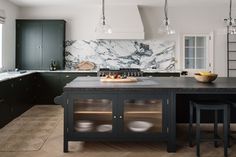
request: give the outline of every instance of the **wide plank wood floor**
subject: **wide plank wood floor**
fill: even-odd
[[[63,153],[63,120],[61,120],[54,131],[43,146],[39,151],[19,152],[0,152],[0,157],[195,157],[195,147],[192,148],[188,147],[187,138],[187,125],[177,125],[178,134],[177,132],[178,138],[178,148],[176,153],[167,153],[166,148],[166,142],[155,143],[143,142],[137,143],[133,142],[122,142],[118,143],[114,142],[71,142],[69,145],[70,153]],[[214,148],[213,142],[203,142],[201,145],[201,157],[223,157],[223,147],[219,146],[218,148]],[[229,157],[236,157],[236,144],[233,144],[231,148],[229,148]]]

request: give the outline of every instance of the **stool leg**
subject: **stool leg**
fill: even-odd
[[[189,117],[190,115],[189,120],[189,146],[192,147],[193,147],[192,138],[192,131],[193,117],[193,102],[190,101],[190,113]]]
[[[224,128],[224,156],[227,157],[228,155],[227,151],[228,147],[228,107],[226,106],[224,110],[224,116],[223,114],[224,124],[223,122]]]
[[[231,107],[232,106],[228,105],[228,147],[231,147],[230,144],[231,133],[230,132],[231,129],[230,129],[231,115]]]
[[[214,124],[214,140],[215,138],[214,142],[214,146],[217,147],[218,147],[217,141],[216,140],[218,136],[218,112],[216,109],[214,112],[215,116],[214,114],[215,118],[214,116],[215,119]]]
[[[200,157],[200,114],[201,116],[200,109],[198,108],[196,108],[196,146],[197,144],[196,149],[197,157]]]

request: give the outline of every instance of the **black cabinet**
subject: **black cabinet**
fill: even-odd
[[[34,82],[33,79],[33,75],[28,75],[20,77],[11,80],[11,100],[8,101],[11,101],[11,113],[13,118],[17,117],[30,108],[33,104],[35,95],[32,82]]]
[[[20,115],[31,107],[34,103],[35,94],[34,89],[32,82],[34,82],[34,74],[29,74],[31,75],[28,75],[12,79],[0,82],[0,128],[2,127],[15,118]]]
[[[9,101],[9,96],[10,92],[9,87],[10,89],[10,83],[7,81],[5,81],[0,83],[0,90],[1,88],[0,93],[0,128],[5,125],[9,122],[11,121],[11,104],[10,106],[8,99]]]
[[[57,65],[57,69],[64,69],[64,52],[65,30],[65,20],[16,20],[16,67],[20,69],[32,70],[36,70],[40,69],[44,70],[48,70],[50,65],[51,61],[52,60],[56,61]]]
[[[37,104],[54,104],[54,98],[59,95],[63,92],[63,88],[66,84],[70,82],[77,77],[82,76],[87,76],[89,77],[96,76],[98,75],[94,72],[95,73],[89,73],[63,72],[41,72],[43,73],[38,73],[37,84]]]
[[[57,99],[63,99],[65,112],[64,131],[64,151],[68,152],[68,141],[81,140],[79,141],[98,140],[113,140],[117,141],[128,140],[140,141],[146,140],[150,141],[167,140],[168,134],[168,110],[169,96],[168,92],[160,91],[144,91],[140,92],[136,91],[126,91],[118,92],[109,91],[111,92],[93,91],[90,92],[86,91],[81,92],[75,91],[66,91],[62,97],[57,97]]]
[[[37,85],[38,83],[37,100],[37,104],[53,104],[53,98],[58,95],[62,92],[62,87],[60,79],[60,74],[58,73],[40,73],[38,74],[38,78]]]

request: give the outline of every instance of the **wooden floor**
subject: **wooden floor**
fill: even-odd
[[[147,143],[149,142],[141,143],[135,143],[125,142],[121,143],[105,142],[85,142],[87,143],[79,142],[70,142],[69,147],[70,153],[63,153],[63,121],[61,120],[57,127],[43,146],[39,151],[21,152],[0,152],[0,157],[195,157],[195,147],[192,148],[188,147],[187,138],[187,125],[177,125],[178,134],[177,132],[178,138],[178,148],[176,153],[167,153],[166,148],[166,143],[163,142],[159,143]],[[223,147],[214,148],[212,142],[205,142],[201,144],[201,157],[223,157]],[[229,157],[236,157],[236,143],[229,150]]]

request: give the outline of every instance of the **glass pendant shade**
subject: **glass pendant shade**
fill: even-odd
[[[232,0],[230,0],[229,16],[229,18],[227,19],[225,19],[225,21],[227,25],[228,29],[228,33],[231,34],[236,34],[236,28],[235,19],[232,18]]]
[[[165,20],[164,18],[163,22],[159,28],[158,32],[159,34],[163,34],[170,35],[175,34],[175,30],[170,26],[170,23],[168,17],[168,7],[167,0],[165,0],[165,4],[164,8]]]
[[[173,27],[169,25],[169,21],[168,20],[164,20],[160,27],[159,28],[158,33],[161,34],[165,34],[170,35],[175,34],[175,30],[172,28]]]
[[[228,27],[228,33],[231,34],[236,34],[236,30],[235,26],[231,25],[229,26]]]
[[[111,34],[112,33],[112,29],[110,25],[106,24],[106,19],[105,21],[102,17],[99,21],[99,23],[98,23],[96,28],[95,31],[96,33],[103,34]]]
[[[96,27],[95,32],[99,34],[110,34],[112,33],[112,29],[110,25],[107,24],[105,16],[105,0],[101,0],[102,6],[102,10],[101,8],[102,14]]]

